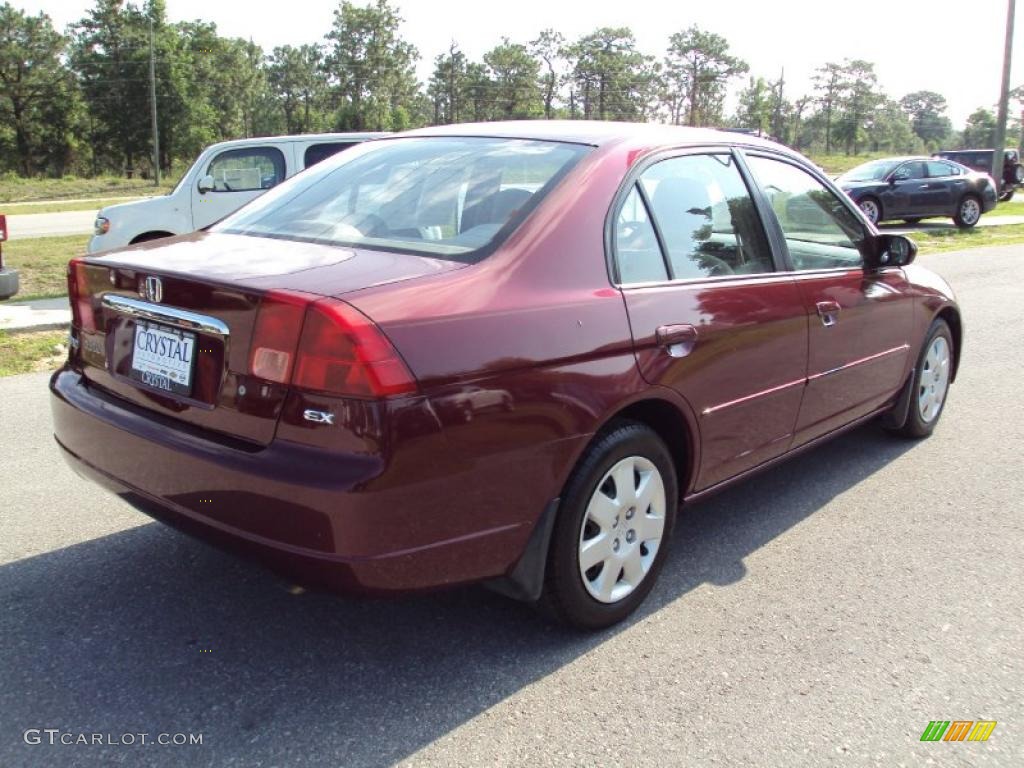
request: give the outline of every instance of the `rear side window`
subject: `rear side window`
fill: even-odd
[[[397,251],[476,262],[496,247],[529,213],[590,148],[561,142],[475,137],[418,137],[373,141],[349,150],[344,157],[328,160],[299,175],[222,221],[215,231],[373,249]]]
[[[352,146],[356,142],[332,142],[328,143],[313,144],[306,148],[304,155],[303,167],[307,168],[316,164],[327,158]]]
[[[947,163],[936,161],[929,161],[927,164],[927,172],[929,177],[933,178],[946,177],[955,175],[959,175],[959,171],[953,166]]]
[[[646,206],[635,183],[620,210],[616,221],[615,238],[615,249],[620,281],[623,284],[664,281],[668,279],[668,273],[661,249]]]
[[[214,192],[237,192],[270,189],[285,179],[285,160],[281,151],[273,147],[255,147],[230,150],[218,154],[209,164],[206,173],[214,178]]]
[[[653,218],[666,249],[671,279],[683,279],[771,272],[774,268],[767,239],[748,190],[730,153],[682,156],[662,161],[643,172],[638,182],[651,205]]]

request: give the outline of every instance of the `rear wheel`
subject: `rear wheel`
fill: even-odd
[[[862,211],[865,215],[873,224],[877,224],[880,220],[882,215],[882,209],[879,201],[872,197],[866,197],[860,201],[859,206]]]
[[[1007,189],[1000,195],[999,200],[1001,202],[1006,202],[1010,201],[1014,196],[1016,190],[1012,187]]]
[[[954,363],[954,346],[950,328],[944,320],[937,319],[930,328],[913,374],[908,411],[904,423],[890,430],[905,437],[919,438],[929,436],[936,426],[944,408]]]
[[[957,211],[953,218],[956,225],[961,228],[970,228],[975,226],[981,218],[982,210],[980,199],[973,195],[965,195],[960,202],[957,208]]]
[[[645,425],[625,421],[596,440],[585,453],[566,486],[552,535],[541,605],[558,620],[578,628],[596,629],[610,626],[632,613],[648,595],[664,562],[678,504],[677,482],[673,460],[664,442]]]

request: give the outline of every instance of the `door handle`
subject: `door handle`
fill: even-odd
[[[658,327],[655,332],[656,342],[658,346],[667,348],[668,354],[673,357],[684,357],[691,352],[697,340],[697,329],[691,324],[675,324],[673,325],[663,325]]]
[[[923,189],[928,189],[929,187],[929,185],[927,184],[923,184],[918,188]]]
[[[833,301],[821,301],[816,304],[817,310],[822,322],[825,327],[831,327],[836,324],[838,314],[841,310],[840,303]]]

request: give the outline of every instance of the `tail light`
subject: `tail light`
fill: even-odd
[[[82,258],[71,259],[68,265],[68,285],[73,324],[81,330],[88,332],[93,332],[97,331],[91,295],[88,286],[87,265]]]
[[[332,299],[319,299],[301,294],[272,290],[264,296],[258,314],[251,346],[250,369],[254,376],[312,391],[347,396],[377,398],[410,393],[416,390],[415,379],[389,340],[371,320],[347,303]]]

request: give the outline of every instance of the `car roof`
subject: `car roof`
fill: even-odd
[[[529,140],[556,141],[583,144],[599,147],[616,143],[660,144],[671,145],[694,144],[723,144],[764,147],[799,157],[796,153],[780,144],[762,138],[708,128],[698,128],[650,123],[579,120],[523,120],[480,123],[464,123],[427,127],[405,132],[397,136],[453,136],[511,138]]]
[[[229,149],[235,147],[250,146],[254,144],[281,143],[286,143],[304,141],[325,142],[334,141],[363,141],[390,135],[382,132],[351,132],[349,133],[314,133],[253,137],[231,140],[216,143],[209,146],[219,149]]]

